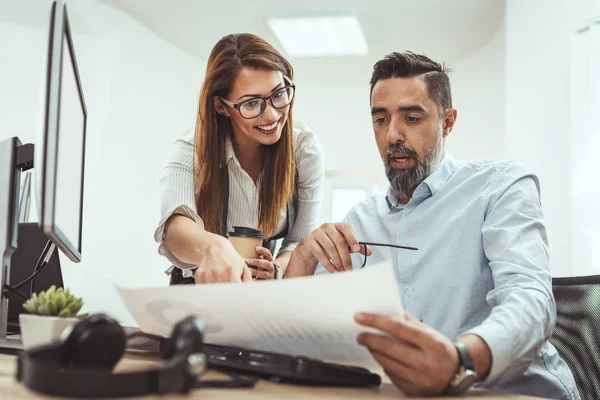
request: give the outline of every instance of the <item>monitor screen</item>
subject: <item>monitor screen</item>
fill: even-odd
[[[65,36],[63,44],[58,127],[58,150],[56,166],[55,209],[54,223],[63,233],[68,242],[80,248],[81,228],[81,215],[79,211],[82,206],[82,172],[85,120],[85,115],[80,98],[71,50]]]
[[[66,6],[63,0],[56,0],[53,4],[51,13],[44,126],[36,151],[34,170],[39,176],[40,228],[56,245],[62,252],[75,262],[81,262],[84,173],[87,113]]]

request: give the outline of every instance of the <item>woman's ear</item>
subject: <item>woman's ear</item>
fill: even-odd
[[[214,98],[214,102],[213,104],[216,111],[216,112],[229,118],[229,114],[228,114],[226,109],[221,101],[218,96],[215,96]]]

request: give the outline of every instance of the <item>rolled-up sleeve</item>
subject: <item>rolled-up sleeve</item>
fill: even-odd
[[[177,214],[185,216],[196,222],[202,228],[203,222],[196,212],[194,189],[194,173],[193,162],[194,158],[193,131],[184,136],[176,140],[171,147],[166,161],[162,169],[159,181],[161,197],[161,217],[157,228],[154,233],[154,238],[159,244],[158,253],[164,256],[176,266],[182,268],[191,268],[196,266],[181,262],[164,246],[165,224],[172,215]]]
[[[530,364],[544,343],[550,336],[556,320],[556,309],[551,287],[548,246],[539,192],[539,185],[536,176],[514,163],[504,171],[497,172],[505,178],[489,183],[495,192],[491,197],[482,231],[483,246],[493,276],[494,288],[488,293],[486,300],[492,309],[490,315],[479,325],[466,332],[478,335],[488,344],[492,354],[492,363],[490,371],[483,384],[508,380],[522,374]],[[498,184],[499,180],[505,181],[506,176],[510,177],[507,185]]]
[[[304,127],[298,136],[295,144],[297,171],[298,169],[298,181],[296,185],[297,207],[295,221],[282,243],[280,252],[293,251],[297,245],[302,239],[319,226],[321,204],[323,200],[324,170],[324,153],[321,145],[315,136],[309,129]]]

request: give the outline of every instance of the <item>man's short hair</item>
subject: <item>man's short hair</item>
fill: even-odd
[[[370,83],[370,96],[372,96],[372,92],[375,85],[378,81],[393,78],[409,78],[419,76],[423,77],[427,85],[429,96],[435,101],[442,111],[452,108],[452,103],[451,88],[448,73],[451,71],[444,65],[436,62],[425,56],[408,51],[403,53],[394,52],[388,55],[381,60],[375,63]]]

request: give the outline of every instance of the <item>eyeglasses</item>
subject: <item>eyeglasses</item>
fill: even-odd
[[[284,78],[289,84],[277,90],[267,97],[257,97],[251,98],[240,103],[233,103],[219,96],[219,99],[225,104],[236,109],[244,119],[251,119],[256,118],[262,114],[266,108],[267,101],[270,101],[273,107],[277,109],[281,109],[287,107],[293,100],[295,93],[295,86],[290,79],[284,76]]]
[[[365,250],[364,255],[364,259],[362,264],[360,268],[363,268],[366,264],[367,260],[367,256],[366,245],[373,246],[391,247],[393,248],[409,250],[418,250],[418,248],[405,246],[389,244],[378,243],[368,242],[360,242],[359,240],[359,244],[363,245]]]

